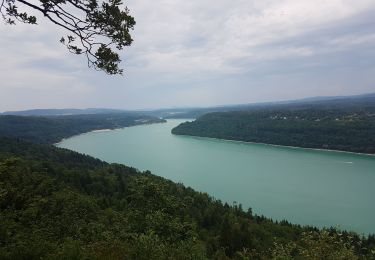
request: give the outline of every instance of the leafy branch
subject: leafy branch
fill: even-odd
[[[96,0],[36,0],[32,1],[20,0],[1,0],[0,8],[0,12],[3,18],[6,23],[12,25],[20,22],[30,24],[37,24],[37,17],[26,12],[18,11],[20,6],[31,8],[39,12],[52,23],[63,28],[69,32],[67,36],[61,38],[60,42],[65,45],[70,52],[79,55],[86,55],[88,66],[98,70],[102,70],[108,74],[122,74],[123,70],[119,68],[120,58],[116,50],[121,50],[126,46],[130,46],[133,40],[129,32],[134,29],[135,23],[134,18],[130,15],[127,7],[120,9],[122,4],[121,0],[106,0],[100,3]]]

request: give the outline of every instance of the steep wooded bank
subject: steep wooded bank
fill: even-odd
[[[207,195],[145,172],[141,172],[122,165],[106,163],[88,156],[47,145],[40,145],[12,139],[4,139],[0,140],[0,259],[79,259],[248,259],[266,259],[282,257],[298,257],[307,258],[315,255],[332,259],[341,259],[372,258],[371,252],[375,244],[375,237],[362,238],[357,235],[344,232],[340,236],[336,230],[319,231],[314,228],[305,228],[285,222],[276,223],[264,217],[254,215],[249,211],[242,210],[241,206],[230,206],[214,199]]]

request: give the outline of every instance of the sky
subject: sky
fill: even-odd
[[[124,3],[138,22],[132,34],[134,41],[132,45],[121,52],[123,76],[112,76],[87,68],[85,57],[70,54],[58,40],[67,33],[41,17],[37,25],[18,24],[14,26],[0,24],[0,111],[18,110],[38,108],[83,108],[92,107],[130,109],[151,109],[155,108],[209,106],[295,99],[316,96],[347,95],[375,92],[375,0],[370,0],[171,0],[129,0]]]

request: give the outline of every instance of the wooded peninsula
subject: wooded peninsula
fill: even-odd
[[[194,121],[181,124],[172,130],[172,134],[206,137],[278,145],[322,149],[336,150],[369,154],[375,154],[375,96],[364,99],[352,100],[345,99],[323,102],[319,102],[278,105],[254,108],[242,111],[217,112],[205,114]]]

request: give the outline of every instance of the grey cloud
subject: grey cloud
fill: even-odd
[[[109,77],[101,73],[89,70],[83,57],[77,57],[68,53],[57,41],[65,32],[49,24],[38,26],[17,26],[14,30],[0,27],[0,56],[4,62],[0,66],[0,75],[4,81],[0,85],[0,111],[31,107],[94,107],[141,108],[197,105],[201,106],[234,103],[242,103],[303,97],[313,95],[339,95],[366,92],[373,88],[375,57],[375,29],[373,15],[375,4],[372,0],[358,0],[355,5],[349,0],[317,0],[313,2],[308,0],[281,0],[260,1],[238,0],[234,1],[222,0],[192,1],[172,0],[141,1],[129,0],[127,4],[138,22],[134,33],[134,45],[122,52],[126,77]]]

